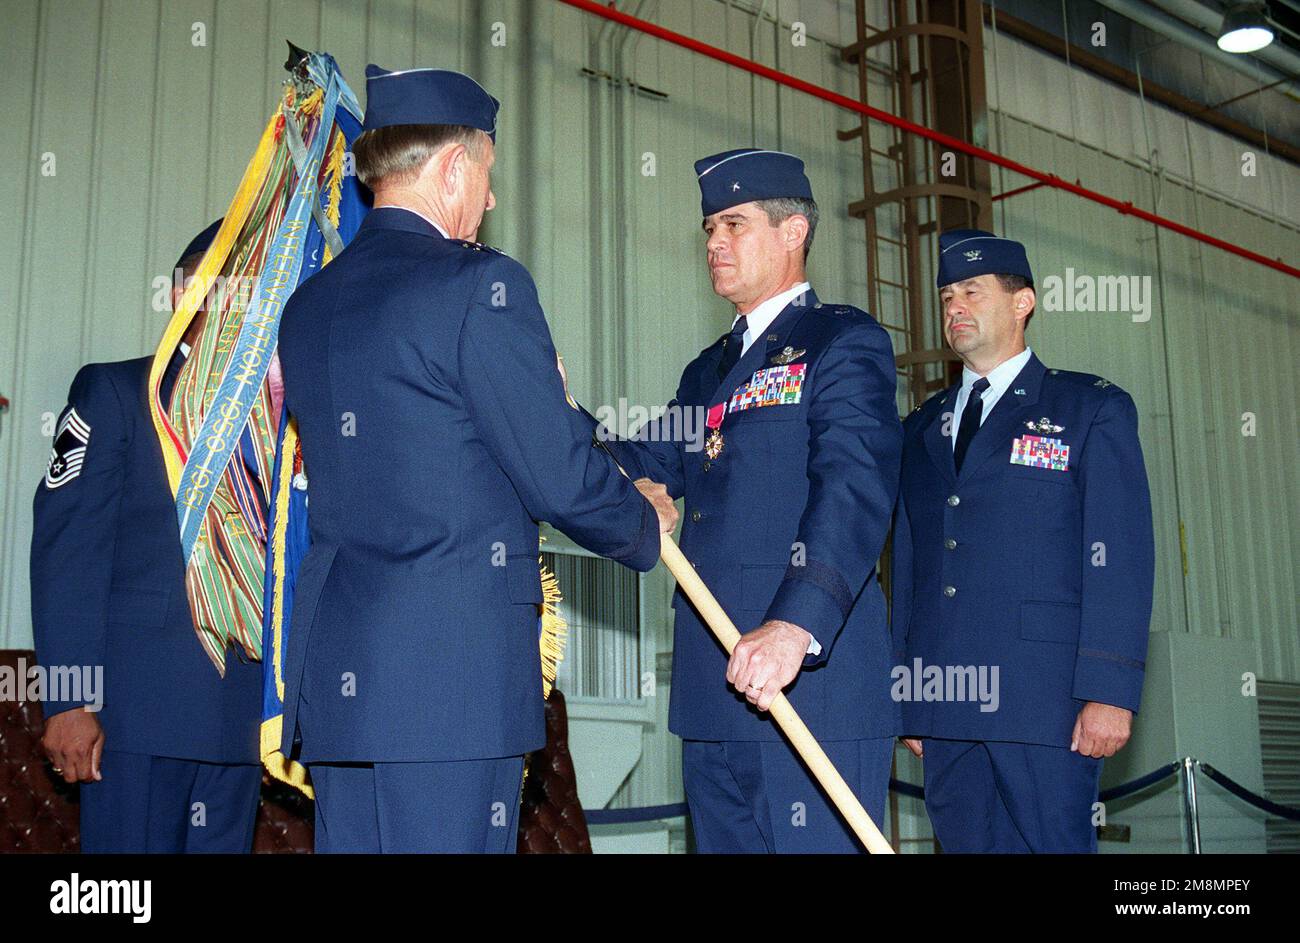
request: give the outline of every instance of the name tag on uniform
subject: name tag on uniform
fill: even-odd
[[[737,389],[730,400],[729,411],[733,412],[751,408],[779,405],[796,404],[800,401],[807,363],[771,366],[755,372],[748,383]]]
[[[1032,467],[1060,471],[1068,471],[1069,446],[1062,443],[1060,439],[1034,435],[1024,435],[1013,440],[1010,463]]]

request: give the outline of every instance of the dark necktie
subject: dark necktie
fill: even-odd
[[[988,379],[982,377],[974,383],[961,418],[954,453],[955,470],[959,473],[970,444],[980,427],[983,406],[982,395],[990,386]]]
[[[742,315],[737,319],[724,343],[724,347],[721,359],[718,366],[718,378],[719,382],[723,381],[740,358],[744,343],[743,336],[747,327],[747,321],[746,316]]]

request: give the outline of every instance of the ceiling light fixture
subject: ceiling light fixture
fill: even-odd
[[[1226,52],[1242,54],[1254,52],[1267,46],[1273,41],[1274,35],[1273,27],[1269,22],[1265,5],[1257,2],[1236,3],[1226,11],[1217,42],[1218,47]]]

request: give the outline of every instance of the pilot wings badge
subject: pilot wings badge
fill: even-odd
[[[795,350],[792,346],[787,346],[780,353],[773,355],[770,359],[770,363],[776,365],[787,365],[796,359],[802,356],[806,353],[806,349],[801,349]]]
[[[1036,421],[1030,420],[1025,423],[1027,428],[1042,435],[1062,432],[1064,427],[1059,425],[1054,424],[1047,417],[1043,417]]]

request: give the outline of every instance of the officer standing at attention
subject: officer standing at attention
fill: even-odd
[[[369,66],[365,126],[353,147],[359,179],[374,191],[374,207],[345,251],[295,291],[285,308],[279,341],[287,407],[297,419],[310,494],[309,527],[312,543],[298,574],[285,674],[284,752],[309,766],[316,794],[317,852],[513,852],[524,754],[545,745],[537,607],[543,599],[538,564],[538,521],[546,520],[589,549],[645,572],[657,562],[661,528],[671,533],[677,513],[665,494],[657,511],[592,443],[588,421],[568,405],[551,338],[531,277],[521,264],[475,241],[484,213],[495,205],[490,180],[499,103],[467,75],[433,68],[391,72]]]
[[[152,357],[85,365],[77,374],[57,427],[47,472],[35,495],[31,569],[32,618],[37,658],[49,676],[66,667],[81,677],[81,692],[46,692],[43,744],[57,774],[80,786],[80,838],[82,851],[98,853],[250,852],[261,780],[258,752],[262,666],[227,651],[223,679],[197,640],[189,607],[175,505],[147,401]],[[175,266],[189,277],[216,234],[220,220],[190,242]],[[160,397],[167,404],[185,357],[202,323],[197,319],[164,375]],[[86,683],[102,665],[103,690],[91,700]],[[172,289],[173,309],[183,293],[179,285]]]
[[[1141,693],[1152,603],[1154,556],[1150,498],[1132,398],[1115,384],[1093,375],[1046,368],[1025,344],[1025,327],[1035,305],[1032,275],[1023,245],[981,230],[955,230],[941,235],[938,275],[945,338],[964,363],[962,382],[933,396],[906,419],[901,487],[894,535],[893,618],[906,672],[996,671],[996,698],[980,700],[937,689],[917,697],[917,681],[899,685],[908,747],[924,759],[925,802],[938,840],[948,852],[1090,852],[1097,848],[1093,818],[1102,761],[1126,744]]]
[[[733,328],[688,364],[666,416],[628,441],[609,443],[630,471],[686,500],[681,547],[743,634],[730,659],[686,599],[677,593],[669,728],[683,738],[684,785],[698,851],[723,853],[852,852],[862,849],[765,710],[783,690],[876,822],[882,820],[899,707],[889,697],[891,651],[884,599],[874,573],[895,503],[901,446],[892,345],[884,328],[858,307],[820,302],[806,278],[805,265],[819,215],[801,159],[788,154],[746,147],[696,161],[708,269],[714,292],[734,305]],[[685,409],[706,415],[703,451],[671,430]]]

